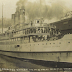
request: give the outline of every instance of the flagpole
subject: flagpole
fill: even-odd
[[[40,1],[40,19],[41,17],[41,0]]]
[[[2,4],[2,34],[3,32],[3,2]]]

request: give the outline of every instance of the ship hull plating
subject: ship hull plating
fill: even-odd
[[[0,54],[1,54],[14,57],[21,58],[29,59],[40,60],[48,61],[63,62],[67,62],[72,63],[72,41],[71,37],[72,39],[72,34],[68,35],[66,35],[62,38],[58,40],[52,41],[44,41],[40,42],[26,43],[22,42],[18,43],[14,42],[16,43],[14,44],[15,43],[11,44],[0,45]]]
[[[8,56],[19,58],[29,59],[38,60],[48,61],[59,62],[63,62],[72,63],[72,51],[70,52],[18,52],[4,51],[0,51],[0,55],[1,54]]]

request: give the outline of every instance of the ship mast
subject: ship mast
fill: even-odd
[[[41,0],[40,1],[40,13],[41,11]],[[40,19],[41,17],[41,12],[40,14]]]
[[[3,32],[3,2],[2,4],[2,34]]]

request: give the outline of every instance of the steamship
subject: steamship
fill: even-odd
[[[25,17],[25,10],[22,10],[21,8],[20,12],[21,13],[17,12],[14,14],[12,14],[12,18],[13,22],[11,23],[14,23],[15,25],[9,27],[8,30],[3,33],[0,34],[0,54],[13,57],[20,58],[35,60],[51,61],[56,62],[67,62],[72,63],[72,17],[71,13],[67,13],[66,16],[59,21],[51,23],[47,24],[49,23],[44,23],[44,22],[43,18],[38,19],[34,19],[36,20],[29,22],[31,23],[24,23]],[[15,24],[16,22],[18,22],[21,21],[19,24]]]

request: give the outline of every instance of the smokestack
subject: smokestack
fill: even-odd
[[[18,11],[16,12],[15,13],[15,24],[19,24],[18,15],[19,15]]]
[[[25,22],[25,9],[20,9],[20,23],[24,24]]]
[[[11,17],[12,23],[14,26],[15,24],[15,14],[12,14],[12,19]]]

